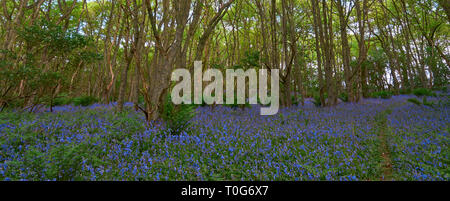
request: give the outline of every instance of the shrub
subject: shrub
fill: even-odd
[[[323,106],[322,105],[322,101],[321,103],[320,96],[319,95],[315,95],[313,98],[313,104],[317,107]]]
[[[293,94],[291,97],[291,102],[293,105],[297,105],[301,102],[300,101],[297,97],[297,100]]]
[[[58,106],[67,105],[71,103],[72,101],[73,100],[67,97],[57,97],[59,98],[55,98],[52,103],[52,106]]]
[[[52,106],[56,106],[67,105],[72,103],[72,99],[71,98],[66,95],[68,94],[61,94],[61,95],[54,98],[52,102]]]
[[[42,18],[31,25],[24,23],[22,26],[14,27],[17,34],[17,42],[27,45],[27,52],[12,50],[0,50],[2,57],[0,60],[0,79],[2,82],[2,90],[1,96],[2,102],[7,102],[6,106],[34,110],[36,105],[55,105],[53,102],[55,97],[59,91],[55,88],[57,84],[64,90],[68,83],[64,76],[71,72],[81,62],[84,64],[89,64],[101,60],[102,56],[98,54],[90,47],[94,46],[92,39],[81,34],[75,29],[69,29]],[[43,48],[46,50],[46,56],[49,60],[47,66],[57,66],[59,62],[64,61],[64,68],[60,68],[45,70],[41,67],[41,63],[38,59],[42,53]],[[13,91],[19,87],[27,95],[23,96],[19,93]],[[65,104],[67,100],[57,99],[56,105]],[[35,94],[31,98],[29,94]]]
[[[424,96],[432,96],[434,95],[432,91],[428,89],[424,88],[418,88],[413,90],[413,94],[419,97]]]
[[[378,91],[380,92],[376,92],[372,93],[371,97],[374,98],[378,98],[387,99],[391,98],[393,94],[391,93],[393,92],[387,91]]]
[[[99,142],[100,138],[96,137],[85,136],[85,140],[81,142],[67,142],[57,141],[58,137],[41,131],[35,131],[35,124],[27,124],[14,131],[10,131],[8,137],[0,139],[1,145],[10,145],[13,150],[12,152],[5,152],[5,146],[0,149],[5,157],[10,157],[15,154],[20,154],[20,158],[13,157],[13,159],[5,161],[5,165],[10,167],[4,170],[3,175],[13,180],[25,179],[30,180],[83,180],[82,175],[86,175],[87,171],[83,170],[83,161],[95,167],[105,164],[98,158],[96,153],[101,151],[100,146],[96,146],[95,143]],[[35,115],[26,115],[32,117]],[[0,180],[3,178],[0,174]]]
[[[35,117],[33,113],[21,112],[14,111],[13,109],[8,108],[2,112],[0,112],[0,125],[9,123],[11,124],[15,124],[22,121],[28,121],[34,119]]]
[[[422,103],[423,101],[423,105],[431,107],[433,107],[433,102],[428,102],[426,96],[424,96],[423,99]]]
[[[417,105],[421,105],[423,103],[418,100],[414,98],[410,98],[409,100],[408,98],[408,102],[409,102],[413,103]]]
[[[409,89],[401,89],[400,88],[399,93],[403,95],[411,94],[412,93],[411,89],[407,88]]]
[[[144,96],[140,96],[139,95],[138,100],[139,105],[144,105],[145,104],[145,100]]]
[[[6,108],[17,108],[24,107],[25,105],[25,99],[14,99],[11,101],[5,102],[6,106]]]
[[[414,98],[407,99],[409,100],[407,101],[415,104],[418,105],[422,105],[422,104],[426,106],[433,107],[434,105],[434,103],[432,102],[428,102],[426,96],[424,96],[422,100],[422,102]]]
[[[190,125],[190,120],[196,115],[195,108],[197,108],[193,105],[188,105],[184,104],[178,105],[173,104],[169,95],[166,99],[164,104],[163,106],[163,110],[161,116],[162,119],[166,124],[168,130],[171,135],[177,135],[181,134],[181,132],[185,131]]]
[[[74,101],[72,101],[75,106],[88,106],[93,104],[98,101],[98,99],[94,97],[90,96],[80,96],[82,97],[77,97],[72,100]]]
[[[137,133],[138,132],[145,128],[144,124],[138,119],[132,116],[132,112],[129,111],[131,110],[123,110],[122,112],[118,112],[114,114],[113,123],[114,126],[120,128],[126,129],[129,131],[125,133],[120,132],[118,133],[112,133],[111,136],[114,139],[121,141],[130,136]]]
[[[348,94],[344,92],[339,95],[339,99],[344,102],[348,102],[349,101]]]

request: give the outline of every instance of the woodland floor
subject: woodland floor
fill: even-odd
[[[88,107],[69,106],[57,106],[52,113],[45,109],[35,113],[26,113],[10,110],[0,113],[0,180],[441,180],[448,181],[450,177],[449,167],[450,117],[449,94],[441,94],[428,98],[429,106],[413,104],[407,100],[416,97],[411,95],[394,96],[390,99],[366,99],[357,104],[342,103],[335,107],[317,108],[308,100],[305,105],[284,108],[275,116],[259,116],[259,106],[243,109],[236,109],[224,106],[198,108],[189,128],[178,135],[169,135],[164,125],[156,123],[146,127],[144,115],[127,106],[126,112],[117,114],[114,109],[114,104],[107,105],[95,104]]]

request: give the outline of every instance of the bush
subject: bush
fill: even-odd
[[[428,102],[426,96],[424,96],[422,100],[422,102],[414,98],[407,99],[409,100],[407,101],[415,104],[418,105],[422,105],[422,104],[426,106],[433,107],[434,105],[434,103],[432,102]]]
[[[320,96],[318,95],[314,95],[313,100],[313,104],[317,107],[321,107],[322,105],[322,101],[321,103]]]
[[[71,103],[73,101],[69,98],[65,97],[57,97],[59,98],[55,98],[52,103],[52,106],[58,106],[67,105]]]
[[[93,164],[94,167],[105,165],[95,154],[89,154],[93,152],[96,153],[100,152],[96,146],[86,143],[72,143],[56,146],[52,146],[48,151],[44,151],[31,145],[30,148],[24,151],[22,160],[9,161],[5,163],[12,168],[6,171],[6,175],[10,176],[14,180],[18,180],[20,177],[14,178],[19,175],[26,169],[32,172],[25,177],[30,180],[48,180],[52,179],[65,181],[74,180],[85,180],[82,176],[83,174],[87,174],[86,170],[83,170],[83,160],[89,164]]]
[[[191,124],[190,125],[190,120],[195,116],[196,112],[195,110],[196,106],[192,105],[188,105],[184,104],[178,105],[173,104],[169,95],[166,99],[164,104],[163,106],[163,110],[161,116],[161,117],[166,124],[168,130],[171,135],[177,135],[181,134],[181,132],[185,131]]]
[[[58,83],[62,89],[66,88],[68,83],[64,76],[71,72],[79,63],[88,64],[101,60],[102,56],[98,54],[91,48],[94,44],[92,39],[81,34],[75,29],[67,29],[65,27],[46,20],[42,18],[31,25],[25,23],[21,26],[15,27],[18,44],[26,44],[27,48],[27,52],[12,50],[0,50],[2,57],[0,60],[0,79],[2,83],[2,92],[1,96],[2,102],[7,102],[7,107],[22,107],[31,111],[36,107],[27,107],[32,105],[60,105],[69,102],[65,99],[53,99],[58,95],[55,87]],[[43,48],[46,50],[46,58],[54,58],[49,60],[47,66],[57,66],[59,61],[64,61],[64,68],[44,70],[41,65],[38,59],[42,53]],[[26,96],[23,96],[13,90],[20,87]],[[31,98],[29,94],[35,94]]]
[[[52,106],[57,106],[68,105],[72,103],[72,99],[65,94],[61,94],[60,96],[54,98],[52,102]]]
[[[14,99],[14,100],[6,102],[5,101],[6,107],[7,108],[20,108],[25,106],[25,99]]]
[[[298,105],[300,101],[298,98],[297,100],[293,94],[291,97],[291,103],[294,105]]]
[[[74,101],[72,101],[75,106],[88,106],[93,104],[98,101],[98,99],[94,97],[90,96],[80,96],[82,97],[77,97],[72,100]]]
[[[412,93],[411,89],[401,89],[400,88],[399,93],[403,95],[411,94]]]
[[[339,99],[344,102],[348,102],[349,101],[348,94],[344,92],[345,93],[341,93],[339,96]]]
[[[408,102],[415,103],[413,104],[419,105],[423,105],[421,104],[423,103],[418,100],[414,98],[410,98],[409,100],[408,98]]]
[[[390,99],[393,95],[393,93],[389,91],[378,91],[380,92],[376,92],[372,93],[371,97],[374,98]]]
[[[140,96],[139,95],[138,100],[139,105],[144,105],[145,104],[145,100],[144,96]]]
[[[431,89],[434,91],[437,91],[445,93],[449,92],[448,91],[448,87],[446,86],[435,86]]]
[[[35,118],[34,114],[33,113],[23,112],[17,112],[12,109],[7,108],[7,109],[2,112],[0,112],[0,125],[9,124],[17,124],[22,121],[30,121]]]
[[[426,96],[424,96],[423,99],[422,103],[423,101],[423,105],[431,107],[433,107],[433,102],[428,102]]]
[[[419,97],[424,96],[433,96],[434,94],[431,90],[424,88],[417,88],[419,89],[414,89],[413,92],[413,94]]]

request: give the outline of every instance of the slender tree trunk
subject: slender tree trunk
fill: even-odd
[[[319,86],[319,93],[321,104],[325,104],[324,91],[323,77],[322,70],[322,54],[320,46],[321,44],[321,39],[320,41],[321,35],[322,35],[320,30],[322,25],[320,16],[317,9],[319,9],[318,0],[311,0],[312,5],[313,23],[315,38],[315,45],[317,61],[318,76]]]
[[[347,14],[345,8],[342,4],[341,0],[337,0],[337,6],[340,24],[341,45],[342,47],[342,57],[344,69],[345,87],[350,102],[354,102],[355,100],[353,96],[354,92],[353,91],[351,76],[352,68],[351,70],[350,63],[350,48],[348,42],[347,30],[348,20]]]

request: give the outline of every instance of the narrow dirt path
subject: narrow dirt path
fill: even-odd
[[[389,130],[387,122],[387,116],[389,112],[389,110],[387,110],[377,115],[378,136],[381,143],[379,150],[381,154],[382,160],[381,164],[382,170],[382,174],[380,178],[381,181],[392,181],[393,179],[393,173],[391,157],[388,144],[388,139],[387,141]]]

